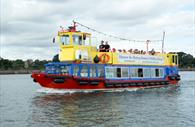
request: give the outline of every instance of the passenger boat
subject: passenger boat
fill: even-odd
[[[124,89],[147,88],[152,88],[168,86],[174,85],[174,86],[178,85],[180,79],[180,75],[178,73],[178,55],[173,53],[164,53],[154,52],[152,53],[148,51],[143,53],[130,51],[124,51],[113,49],[106,52],[99,51],[97,47],[92,45],[91,33],[89,33],[78,31],[76,29],[76,22],[73,23],[75,24],[67,29],[62,29],[58,31],[58,36],[54,40],[59,42],[60,50],[59,55],[56,57],[60,60],[57,62],[51,62],[45,65],[45,72],[33,72],[31,76],[34,80],[34,82],[38,82],[42,87],[49,88],[71,90],[76,90],[80,91],[85,90],[111,90]]]

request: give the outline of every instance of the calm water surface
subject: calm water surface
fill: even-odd
[[[180,82],[181,87],[173,88],[149,89],[134,91],[112,92],[75,93],[66,93],[62,91],[54,91],[45,92],[42,88],[33,82],[29,75],[0,75],[0,127],[72,127],[76,126],[87,127],[93,126],[108,127],[155,127],[195,127],[195,72],[180,72],[182,79]]]

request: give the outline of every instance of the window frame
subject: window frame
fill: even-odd
[[[165,69],[163,68],[159,68],[159,77],[157,78],[164,78],[165,76]],[[161,71],[160,72],[160,70],[161,70]],[[161,72],[162,72],[162,73],[161,74]]]
[[[61,37],[60,35],[60,40],[62,45],[70,45],[70,35],[62,35]],[[63,42],[62,38],[64,38],[64,42]],[[67,39],[68,37],[68,41]],[[67,44],[67,42],[68,42],[68,43]]]
[[[126,67],[120,67],[121,69],[121,78],[129,78],[130,73],[129,72],[129,67],[128,66]],[[123,69],[127,68],[125,69],[127,69],[127,77],[123,76],[124,74],[123,73]]]
[[[178,65],[178,55],[175,55],[175,64]]]
[[[151,68],[147,67],[144,67],[143,70],[143,78],[151,78]],[[149,73],[146,73],[146,70],[149,70]],[[146,76],[146,74],[149,74],[149,76]]]
[[[151,68],[151,78],[164,78],[165,75],[165,69],[161,67],[158,68],[156,67],[153,67]],[[156,75],[156,69],[158,69],[158,76]],[[153,76],[152,74],[154,74]],[[160,71],[161,70],[161,72]],[[161,73],[161,72],[163,72]],[[152,72],[153,71],[153,72]]]
[[[89,77],[92,78],[96,78],[98,74],[97,73],[97,66],[95,65],[89,65]],[[94,67],[95,69],[95,76],[91,76],[91,70],[92,72],[91,68],[92,69],[91,67]]]
[[[175,55],[172,55],[172,63],[175,63]]]
[[[105,76],[105,66],[103,65],[97,65],[97,77],[100,78],[105,78],[106,74]],[[99,73],[100,70],[101,70],[103,72]],[[103,73],[103,75],[102,76],[99,74]],[[100,67],[101,69],[99,69]]]
[[[58,67],[60,70],[60,74],[70,74],[71,70],[71,66],[69,65],[61,65]],[[60,67],[63,67],[67,69],[67,72],[66,73],[62,73],[62,69],[64,69]]]
[[[105,77],[108,79],[129,79],[129,67],[127,66],[128,67],[123,66],[125,67],[121,66],[106,66],[105,69]],[[123,72],[122,71],[124,68],[128,68],[127,69],[128,76],[127,77],[123,77]],[[112,74],[110,74],[114,76],[108,76],[107,68],[108,69],[110,70],[108,71],[112,70]],[[119,72],[120,74],[116,74],[119,73],[117,71],[119,71],[120,70],[120,72]]]
[[[83,65],[81,65],[79,71],[79,76],[82,77],[89,77],[89,66],[85,64]],[[83,67],[87,67],[86,71],[87,69],[87,75],[86,76],[82,76],[81,74],[83,69]]]
[[[91,37],[87,35],[84,36],[86,36],[84,41],[84,37],[82,40],[82,45],[87,46],[91,46]],[[86,45],[86,43],[87,43],[87,44]]]
[[[80,70],[80,66],[76,64],[75,63],[72,67],[72,75],[74,76],[80,76],[80,72],[79,74]],[[75,67],[78,67],[77,73],[75,73]],[[75,74],[76,74],[77,75],[75,75]]]
[[[130,67],[129,71],[130,71],[129,77],[132,78],[139,78],[138,75],[138,67]],[[133,74],[132,71],[132,70],[136,72],[136,76],[131,75]]]
[[[83,36],[79,34],[72,34],[72,41],[73,45],[83,45]],[[78,38],[78,43],[74,43],[77,42],[75,40],[75,36],[79,37]],[[79,38],[81,37],[81,42],[79,42]]]

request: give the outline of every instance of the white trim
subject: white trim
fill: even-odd
[[[152,88],[158,88],[170,86],[179,86],[179,84],[170,84],[166,86],[164,85],[153,86],[139,87],[135,88],[137,87],[131,88],[112,88],[96,89],[60,89],[48,88],[42,87],[42,88],[37,90],[37,92],[44,93],[57,93],[61,94],[70,93],[68,94],[77,93],[87,93],[99,91],[106,92],[116,92],[131,91],[135,91],[143,89]]]

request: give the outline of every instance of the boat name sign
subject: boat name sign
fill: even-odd
[[[160,56],[143,55],[134,55],[130,54],[132,55],[126,54],[119,54],[118,57],[118,62],[123,63],[139,64],[156,64],[160,65],[164,64],[164,58]]]

